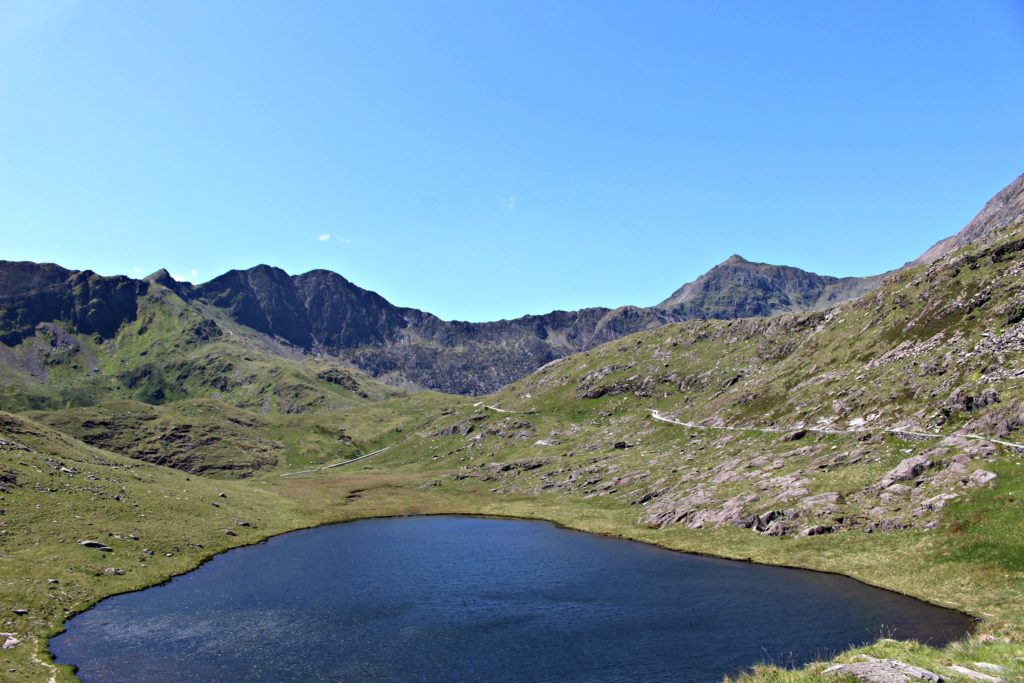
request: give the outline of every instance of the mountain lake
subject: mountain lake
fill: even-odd
[[[963,636],[971,627],[970,617],[840,576],[691,555],[634,542],[566,530],[546,522],[451,516],[372,519],[292,532],[219,555],[191,572],[143,591],[111,597],[69,620],[66,632],[49,641],[58,663],[76,665],[82,681],[716,681],[760,662],[796,666],[884,636],[942,644]]]

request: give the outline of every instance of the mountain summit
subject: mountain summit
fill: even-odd
[[[670,312],[674,318],[717,318],[721,319],[764,316],[786,311],[820,309],[857,296],[877,285],[880,276],[864,278],[838,278],[819,275],[796,268],[751,262],[738,255],[733,255],[694,281],[683,286],[656,307]]]

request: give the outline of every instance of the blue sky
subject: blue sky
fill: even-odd
[[[731,254],[837,275],[865,275],[897,267],[966,223],[991,195],[1024,171],[1024,7],[1018,2],[529,2],[423,0],[418,2],[88,2],[0,0],[0,258],[52,262],[102,273],[146,274],[162,267],[196,281],[264,262],[294,273],[329,268],[395,302],[456,319],[485,320],[595,305],[653,304]]]

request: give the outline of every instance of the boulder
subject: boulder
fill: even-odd
[[[997,478],[996,474],[990,471],[979,469],[972,473],[966,482],[966,485],[970,487],[979,487],[989,485],[993,480]]]
[[[837,492],[825,492],[806,497],[798,503],[803,508],[812,514],[819,515],[828,515],[835,512],[838,504],[842,503],[842,496]]]
[[[113,552],[113,549],[105,544],[98,541],[92,540],[82,540],[78,544],[85,547],[98,549],[104,552]]]
[[[769,511],[764,513],[754,516],[751,526],[755,531],[762,532],[766,531],[771,523],[782,514],[777,511]]]
[[[914,479],[927,469],[931,468],[934,464],[924,455],[918,455],[904,459],[893,469],[889,472],[878,482],[877,487],[880,490],[885,489],[898,482],[910,480]]]
[[[947,399],[947,408],[953,412],[967,412],[973,410],[974,406],[974,398],[968,394],[961,388],[956,388]]]
[[[975,681],[979,681],[983,683],[1002,683],[1002,679],[996,676],[984,673],[959,665],[950,665],[950,669],[971,680]]]
[[[850,664],[842,664],[829,667],[824,673],[837,675],[852,676],[863,683],[910,683],[914,681],[926,681],[932,683],[941,683],[943,680],[938,674],[897,660],[883,659],[877,659],[865,656],[867,660]]]

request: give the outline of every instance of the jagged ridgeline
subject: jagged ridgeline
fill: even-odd
[[[231,271],[200,286],[175,281],[163,270],[143,280],[68,270],[52,264],[0,261],[0,408],[17,409],[88,405],[106,398],[134,398],[157,405],[174,399],[215,396],[240,407],[257,407],[274,412],[300,412],[364,394],[388,394],[363,372],[390,386],[468,394],[490,393],[554,360],[642,330],[691,319],[729,319],[771,315],[782,312],[822,310],[876,288],[882,276],[837,279],[783,266],[753,263],[735,255],[653,307],[590,308],[487,323],[444,321],[424,311],[399,307],[329,271],[317,270],[295,276],[266,265]],[[912,264],[926,263],[958,247],[980,240],[1023,215],[1022,178],[1001,191],[961,233],[938,244]]]
[[[252,347],[265,354],[286,359],[331,358],[357,368],[393,386],[432,389],[454,393],[478,394],[496,390],[553,360],[636,331],[690,318],[730,318],[818,308],[872,287],[875,279],[833,279],[790,268],[751,263],[734,256],[656,307],[594,308],[571,312],[560,311],[493,323],[448,322],[419,310],[396,307],[378,295],[355,286],[336,273],[320,270],[294,276],[267,265],[231,272],[199,286],[176,282],[163,270],[142,281],[67,270],[51,264],[0,263],[0,277],[9,285],[0,290],[0,336],[6,348],[2,355],[8,367],[45,385],[59,385],[57,374],[66,379],[61,399],[79,405],[96,399],[96,381],[70,388],[71,374],[53,367],[89,349],[70,364],[101,377],[105,368],[94,360],[101,348],[116,355],[134,334],[134,352],[149,354],[145,341],[161,342],[152,358],[207,344],[224,347],[224,340]],[[160,367],[123,358],[125,371],[116,373],[122,392],[152,403],[196,395],[197,388],[180,376],[184,367]],[[223,364],[212,364],[209,373],[223,376]],[[158,336],[177,335],[170,343]],[[202,372],[193,359],[187,365]]]

